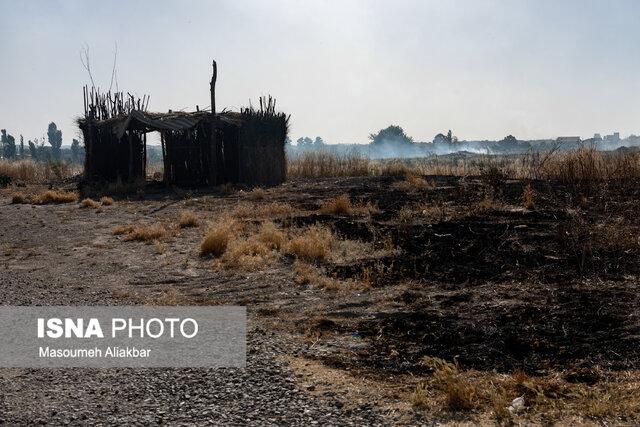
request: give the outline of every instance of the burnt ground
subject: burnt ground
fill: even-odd
[[[576,375],[572,372],[593,373],[599,369],[632,371],[640,368],[639,242],[638,189],[613,182],[607,188],[569,187],[557,183],[531,182],[536,193],[534,209],[523,208],[522,196],[525,183],[519,181],[489,182],[480,178],[427,177],[433,185],[399,191],[394,177],[340,178],[294,181],[268,190],[265,199],[253,200],[246,192],[200,194],[197,190],[187,193],[149,188],[144,200],[122,199],[97,211],[72,204],[36,206],[11,204],[8,191],[0,201],[0,279],[0,301],[4,304],[130,304],[165,302],[183,304],[239,304],[248,306],[250,331],[260,329],[274,349],[273,360],[287,360],[295,376],[350,375],[393,386],[431,373],[420,361],[427,355],[457,362],[461,368],[509,373],[519,369],[533,376],[558,372],[572,381],[592,383],[596,374]],[[364,242],[370,250],[342,256],[339,261],[318,261],[314,266],[346,286],[328,289],[296,281],[293,258],[284,255],[255,270],[213,269],[210,260],[197,256],[205,224],[241,204],[259,206],[274,202],[291,204],[293,213],[269,217],[286,229],[321,224],[330,227],[340,239]],[[124,241],[112,232],[116,226],[141,221],[174,224],[181,209],[191,209],[201,217],[201,227],[177,230],[163,244],[164,250],[152,244]],[[352,409],[346,417],[374,422],[357,410],[373,411],[379,422],[411,422],[420,418],[406,406],[406,398],[396,393],[368,396],[368,403]],[[367,215],[325,214],[318,209],[329,199],[347,193],[353,202],[371,203],[379,209]],[[315,393],[316,385],[300,386],[314,405],[349,405],[349,386],[334,386],[325,378],[324,394]],[[35,400],[16,392],[21,406],[37,405]],[[300,362],[317,370],[312,373],[299,371]],[[367,286],[348,286],[366,277]],[[28,376],[32,382],[40,374],[31,372]],[[243,218],[255,223],[266,218]]]

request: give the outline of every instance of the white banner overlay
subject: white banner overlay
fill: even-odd
[[[37,368],[88,367],[199,367],[206,368],[229,367],[246,367],[246,308],[234,306],[186,306],[168,307],[146,306],[94,306],[76,307],[54,306],[0,306],[0,367]]]

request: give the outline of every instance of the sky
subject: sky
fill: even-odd
[[[542,0],[298,0],[142,1],[45,0],[37,1],[0,0],[0,126],[16,137],[23,133],[25,140],[45,136],[48,123],[54,120],[62,130],[65,146],[80,134],[73,120],[83,113],[82,86],[90,81],[79,57],[83,47],[88,47],[96,86],[109,87],[116,43],[118,85],[121,90],[150,95],[150,111],[188,110],[208,106],[212,58],[218,62],[217,107],[237,110],[268,93],[277,99],[277,108],[291,115],[291,138],[320,136],[328,143],[365,143],[369,134],[394,123],[417,141],[431,141],[436,134],[450,129],[462,140],[500,139],[511,133],[521,140],[576,135],[586,138],[598,133],[640,134],[640,1]]]

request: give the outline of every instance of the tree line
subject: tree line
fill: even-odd
[[[30,159],[41,162],[59,162],[64,160],[62,145],[63,140],[61,131],[53,121],[48,125],[46,137],[30,139],[25,143],[23,135],[19,135],[19,143],[16,142],[16,138],[12,135],[7,133],[7,129],[0,129],[0,154],[3,159],[12,161],[30,158]],[[69,160],[75,163],[81,162],[84,155],[84,151],[79,140],[73,138],[71,146]],[[48,145],[45,145],[45,140]]]

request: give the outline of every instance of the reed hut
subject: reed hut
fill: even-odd
[[[180,112],[156,113],[147,111],[148,97],[136,98],[129,94],[107,92],[103,94],[94,89],[84,88],[85,116],[77,121],[83,134],[86,151],[84,177],[87,182],[129,182],[146,179],[147,136],[148,132],[159,132],[161,141],[164,171],[163,179],[165,183],[183,186],[217,185],[224,183],[240,183],[250,185],[276,185],[286,180],[285,143],[288,130],[288,117],[283,113],[276,112],[274,98],[260,98],[260,109],[250,107],[237,112],[224,111],[216,114],[215,105],[215,83],[217,76],[216,61],[211,83],[211,111]]]

